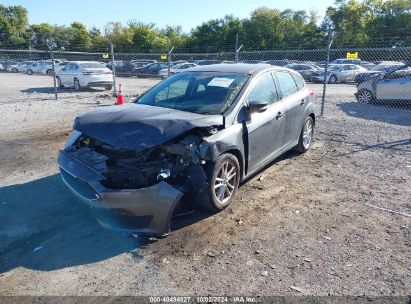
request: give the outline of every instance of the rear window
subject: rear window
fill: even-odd
[[[294,79],[289,72],[276,72],[275,74],[277,78],[282,96],[284,98],[293,94],[297,92],[298,91],[296,83]]]
[[[95,63],[80,63],[80,67],[81,66],[85,68],[106,68],[105,64],[101,63],[97,63],[97,62]]]

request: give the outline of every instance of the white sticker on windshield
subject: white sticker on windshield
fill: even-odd
[[[227,78],[223,78],[215,77],[208,83],[208,86],[220,87],[224,87],[225,88],[229,87],[234,80],[234,79]]]

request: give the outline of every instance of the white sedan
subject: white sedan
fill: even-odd
[[[59,87],[74,87],[75,90],[79,90],[84,87],[103,87],[107,90],[111,90],[113,86],[113,82],[112,71],[106,67],[104,63],[89,61],[80,61],[74,62],[68,62],[63,69],[56,71],[56,77]]]
[[[184,62],[186,63],[180,63],[175,65],[170,68],[170,75],[176,74],[185,70],[186,69],[197,66],[197,64]],[[165,78],[169,76],[168,73],[168,69],[163,69],[159,71],[159,76],[163,78]]]

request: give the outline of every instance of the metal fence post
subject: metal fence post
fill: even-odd
[[[171,70],[171,55],[174,48],[174,46],[172,46],[170,50],[170,47],[167,54],[167,58],[168,72],[168,77],[170,76]]]
[[[235,48],[235,62],[238,63],[239,59],[239,53],[241,49],[243,46],[242,44],[239,48],[238,46],[239,40],[238,32],[236,35]]]
[[[112,41],[110,38],[110,46],[111,58],[112,68],[113,82],[114,90],[113,92],[114,96],[117,96],[117,87],[116,82],[115,65],[114,50]]]
[[[320,115],[323,116],[324,116],[325,101],[326,95],[327,79],[327,75],[330,58],[330,51],[332,43],[332,31],[330,28],[328,32],[327,47],[327,55],[324,73],[323,92],[322,96],[321,111]]]
[[[53,39],[51,37],[46,40],[50,53],[50,56],[52,64],[53,77],[54,87],[55,100],[59,99],[58,98],[57,91],[57,86],[55,69],[54,58],[53,50],[56,45]]]

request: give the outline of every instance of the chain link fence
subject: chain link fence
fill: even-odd
[[[27,88],[19,98],[23,101],[34,98],[49,99],[67,98],[67,91],[81,89],[89,84],[76,83],[75,71],[71,71],[73,61],[82,64],[95,61],[108,68],[102,88],[95,90],[95,95],[104,90],[117,94],[118,84],[125,84],[130,97],[141,93],[163,79],[197,65],[246,63],[253,64],[263,63],[288,67],[299,72],[316,95],[317,111],[321,116],[324,130],[332,128],[336,133],[354,137],[360,142],[363,135],[371,136],[379,142],[394,142],[403,140],[408,144],[411,137],[411,47],[363,49],[330,49],[251,51],[245,51],[237,45],[233,48],[233,52],[192,53],[179,49],[170,48],[157,53],[116,53],[115,46],[109,45],[106,49],[90,52],[78,52],[56,51],[51,46],[48,51],[24,50],[0,50],[0,70],[4,73],[10,73],[15,81],[29,82],[28,77],[37,77],[43,75],[42,85],[33,89]],[[7,78],[3,78],[3,86],[8,86]],[[345,59],[351,56],[356,59]],[[133,89],[139,87],[139,92]]]

